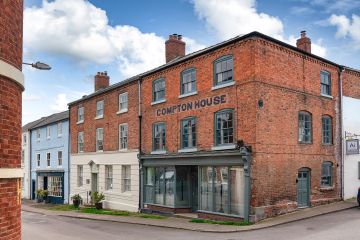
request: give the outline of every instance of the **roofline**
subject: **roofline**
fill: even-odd
[[[58,114],[62,114],[66,112],[68,112],[68,110],[65,111],[57,113],[44,117],[43,116],[43,120],[39,119],[37,119],[42,121],[38,121],[40,122],[36,124],[32,127],[27,129],[29,130],[28,131],[37,129],[51,124],[57,123],[62,121],[70,119],[69,118],[69,114],[68,117],[65,117],[58,119],[55,121],[48,122],[47,124],[41,125],[46,119],[54,115]]]
[[[355,69],[340,65],[327,59],[321,57],[305,51],[294,46],[289,44],[256,31],[246,34],[237,36],[228,40],[219,43],[198,51],[188,54],[183,57],[160,66],[151,70],[147,71],[125,80],[112,85],[104,89],[98,91],[87,96],[69,103],[68,105],[69,107],[77,103],[91,98],[101,94],[112,90],[122,86],[126,84],[134,82],[152,74],[162,70],[173,66],[186,61],[205,54],[212,51],[223,47],[238,41],[241,41],[249,38],[258,37],[272,42],[300,53],[319,60],[335,66],[341,68],[345,68],[349,70],[355,71],[360,73],[360,70]]]

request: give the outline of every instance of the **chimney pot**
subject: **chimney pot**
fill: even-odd
[[[169,35],[169,39],[165,42],[165,51],[166,63],[167,63],[178,57],[182,57],[185,56],[185,42],[182,41],[182,35],[180,35],[173,33],[175,34]]]
[[[311,39],[306,36],[306,30],[305,32],[304,30],[300,32],[300,38],[296,40],[298,41],[296,42],[297,48],[298,48],[309,53],[311,53]]]

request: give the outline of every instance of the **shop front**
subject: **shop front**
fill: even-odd
[[[239,151],[233,151],[229,152],[214,152],[179,155],[155,156],[149,155],[141,157],[142,167],[142,206],[143,210],[157,212],[184,213],[194,212],[203,217],[212,218],[220,216],[224,218],[235,218],[244,219],[248,216],[250,185],[249,177],[245,170],[248,169],[248,162],[244,161]]]
[[[64,173],[65,172],[61,171],[37,170],[36,174],[37,174],[36,180],[37,178],[37,190],[47,190],[48,195],[47,196],[47,201],[54,204],[63,204],[64,202]]]

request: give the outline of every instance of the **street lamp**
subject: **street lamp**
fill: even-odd
[[[49,70],[52,68],[49,65],[38,61],[35,63],[23,63],[23,64],[32,66],[34,68],[41,70]]]

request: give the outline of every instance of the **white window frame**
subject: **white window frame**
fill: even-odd
[[[124,193],[125,192],[130,192],[131,190],[131,165],[122,165],[122,172],[121,176],[122,182],[122,187],[121,191]],[[128,176],[125,175],[128,174]]]
[[[124,93],[119,94],[119,111],[116,113],[121,113],[128,112],[128,92],[124,92]]]
[[[128,124],[126,123],[124,123],[119,125],[119,150],[127,150],[128,148]],[[123,129],[127,131],[124,132],[122,131]]]
[[[79,107],[78,110],[78,119],[77,123],[79,124],[84,122],[84,107]]]
[[[57,159],[58,157],[58,166],[62,166],[63,158],[63,151],[58,151],[57,157],[58,155]],[[59,156],[60,153],[61,156]]]
[[[40,167],[41,163],[41,155],[39,152],[36,156],[38,157],[36,157],[37,159],[37,167]]]
[[[102,152],[104,148],[104,135],[103,128],[97,128],[96,131],[96,151],[98,152]],[[100,145],[101,147],[102,145],[102,149],[100,149]],[[101,140],[101,145],[99,143]]]
[[[105,190],[112,190],[113,188],[113,166],[111,165],[105,165]]]
[[[36,132],[36,136],[37,142],[39,142],[41,137],[40,130],[41,129],[37,129]]]
[[[98,119],[103,118],[104,114],[104,102],[102,99],[101,101],[97,101],[96,104],[96,118],[94,119]]]
[[[78,132],[78,153],[80,153],[84,152],[84,132]],[[81,146],[81,151],[80,148],[80,144]],[[79,141],[82,140],[81,142]]]
[[[51,165],[51,154],[49,151],[46,155],[46,159],[47,167],[50,167]]]
[[[51,126],[47,126],[46,129],[46,138],[49,139],[51,138]]]
[[[58,122],[57,125],[57,136],[60,137],[62,136],[62,122]]]

